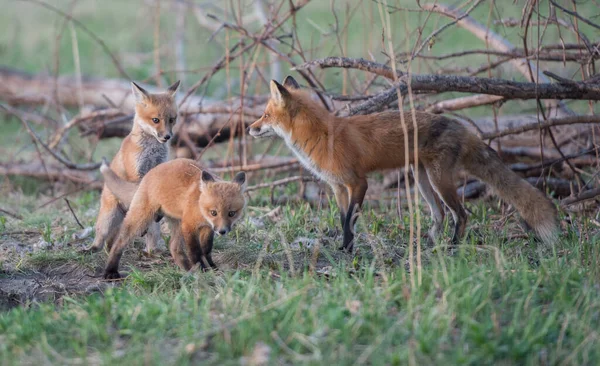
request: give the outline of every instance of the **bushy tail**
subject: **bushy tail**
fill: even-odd
[[[552,245],[557,241],[560,231],[556,208],[548,198],[539,190],[521,178],[506,166],[500,159],[497,153],[480,140],[476,141],[478,148],[467,160],[464,165],[468,172],[490,185],[499,196],[514,206],[526,222],[546,244]]]
[[[107,160],[103,158],[103,161],[99,169],[103,176],[105,184],[108,188],[128,210],[134,195],[138,188],[138,184],[127,181],[121,178],[112,170],[108,164]]]

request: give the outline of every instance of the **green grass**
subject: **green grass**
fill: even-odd
[[[372,364],[491,364],[501,362],[512,364],[596,364],[600,359],[599,325],[600,290],[597,285],[597,269],[572,263],[598,262],[597,250],[591,258],[577,245],[566,244],[561,247],[572,252],[567,256],[543,256],[534,267],[528,261],[504,257],[501,248],[476,257],[462,252],[453,257],[439,256],[424,268],[421,285],[413,287],[404,269],[383,270],[374,262],[364,261],[350,276],[343,265],[336,267],[336,276],[325,277],[306,272],[291,277],[283,271],[275,280],[270,272],[233,271],[222,274],[183,275],[170,269],[149,273],[135,272],[119,287],[107,289],[103,294],[80,298],[64,298],[62,306],[42,304],[31,309],[18,308],[0,316],[0,359],[5,365],[44,360],[61,364],[74,359],[137,364],[190,364],[202,361],[212,364],[234,364],[264,343],[270,350],[270,363],[352,364],[364,360]]]
[[[556,248],[546,248],[530,239],[505,240],[497,226],[497,214],[489,205],[471,204],[470,230],[462,246],[450,248],[423,243],[421,280],[415,267],[412,278],[408,269],[407,232],[395,229],[400,222],[383,218],[386,211],[369,210],[360,218],[358,247],[355,255],[340,254],[335,248],[339,237],[327,241],[322,232],[337,215],[335,209],[312,209],[307,204],[283,207],[281,220],[259,228],[248,221],[261,216],[252,209],[229,238],[217,238],[214,258],[224,270],[217,273],[184,273],[164,260],[142,267],[131,248],[122,263],[122,271],[130,275],[121,285],[105,287],[101,294],[66,294],[59,304],[41,302],[0,313],[0,364],[90,362],[148,364],[236,364],[268,349],[268,363],[349,364],[515,364],[595,364],[600,361],[600,341],[597,330],[600,325],[600,252],[597,231],[576,232],[589,224],[586,218],[573,224]],[[81,256],[68,249],[35,253],[18,267],[23,274],[71,266],[102,267],[106,255]],[[304,247],[290,248],[291,241],[299,237],[325,240],[316,266],[312,268],[313,251]],[[579,239],[582,235],[593,237],[585,243]],[[515,231],[511,218],[508,227]]]

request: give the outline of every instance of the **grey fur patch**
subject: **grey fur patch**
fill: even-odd
[[[137,173],[140,179],[144,177],[151,169],[167,160],[168,156],[168,147],[166,143],[162,144],[158,142],[156,138],[152,136],[144,134],[140,142],[142,149],[137,158]]]

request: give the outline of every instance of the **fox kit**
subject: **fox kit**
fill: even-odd
[[[357,218],[353,213],[361,207],[367,188],[367,173],[378,170],[399,168],[405,165],[404,135],[399,113],[404,113],[404,118],[407,122],[410,155],[408,159],[413,166],[413,125],[411,112],[390,111],[366,115],[348,117],[336,117],[312,98],[308,91],[299,89],[299,84],[289,75],[282,86],[274,80],[270,82],[271,95],[263,115],[248,128],[249,134],[255,137],[280,136],[303,164],[318,177],[327,182],[332,188],[340,211],[344,235],[342,249],[352,250],[353,228]],[[495,152],[457,121],[442,116],[415,111],[418,134],[418,187],[432,213],[433,226],[430,232],[434,238],[440,234],[444,217],[442,202],[450,209],[455,223],[452,242],[457,243],[464,233],[467,217],[454,187],[456,175],[461,168],[492,186],[499,196],[515,206],[527,223],[545,243],[553,243],[557,238],[559,231],[555,207],[544,195],[505,166]]]
[[[118,270],[119,262],[125,247],[135,236],[140,234],[150,226],[157,215],[164,216],[168,220],[171,229],[170,252],[180,268],[188,270],[197,264],[206,269],[203,257],[211,268],[216,268],[211,256],[214,234],[226,235],[243,214],[246,202],[243,194],[246,186],[246,174],[240,171],[231,182],[219,180],[200,167],[193,159],[175,159],[159,165],[148,172],[139,184],[125,181],[104,163],[100,169],[105,179],[106,186],[123,202],[129,207],[115,243],[111,249],[104,275],[105,279],[115,279],[120,277]]]
[[[168,146],[167,142],[172,136],[172,129],[176,122],[178,112],[174,96],[179,86],[179,80],[167,89],[165,93],[151,94],[132,81],[132,90],[136,103],[132,129],[130,133],[123,141],[119,150],[110,164],[111,169],[122,179],[129,182],[138,182],[152,168],[168,160]],[[101,203],[95,227],[96,234],[93,244],[84,251],[92,252],[101,250],[105,242],[109,251],[125,215],[123,205],[105,184],[101,196]],[[148,251],[153,251],[160,236],[160,228],[158,223],[152,223],[145,234],[146,246]]]

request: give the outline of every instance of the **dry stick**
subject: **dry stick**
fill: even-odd
[[[556,7],[560,9],[566,13],[575,17],[579,19],[585,23],[595,28],[600,29],[600,26],[592,22],[578,14],[577,12],[571,11],[559,5],[554,1],[550,0],[550,4],[551,3]]]
[[[424,40],[416,51],[412,53],[410,58],[411,60],[415,58],[429,42],[431,39],[449,27],[457,23],[461,20],[469,16],[469,13],[477,7],[483,0],[477,0],[473,5],[462,14],[458,16],[454,16],[455,20],[451,22],[446,24],[432,33]]]
[[[91,119],[99,118],[97,117],[111,118],[123,115],[123,111],[114,108],[112,109],[108,109],[100,110],[85,114],[77,116],[70,121],[61,128],[54,136],[49,144],[49,148],[54,149],[60,142],[60,141],[66,132],[73,127]]]
[[[49,152],[51,156],[67,167],[71,169],[84,170],[95,170],[99,168],[101,164],[100,163],[80,164],[76,164],[63,157],[56,152],[49,148],[49,146],[45,144],[33,130],[27,121],[21,117],[18,113],[15,113],[7,108],[2,104],[0,104],[0,108],[12,114],[22,122],[31,136],[35,142],[39,143],[45,150]]]
[[[403,132],[405,161],[404,168],[404,174],[405,190],[407,197],[409,213],[409,265],[411,288],[415,289],[414,264],[413,260],[414,252],[413,243],[414,227],[413,202],[409,184],[409,180],[408,171],[410,163],[410,158],[408,128],[402,110],[403,97],[408,91],[407,87],[402,88],[399,86],[392,89],[393,93],[391,97],[398,101],[399,109],[400,121]],[[399,75],[394,58],[394,52],[391,37],[392,37],[391,30],[389,12],[385,18],[381,3],[378,8],[381,21],[384,25],[384,30],[386,34],[388,41],[389,52],[392,58],[391,62],[392,66],[392,76],[394,84],[398,84],[397,80]],[[360,104],[367,105],[368,101]]]
[[[71,206],[70,201],[66,198],[64,198],[65,201],[68,207],[71,212],[77,223],[81,228],[81,229],[85,229],[84,227],[79,220],[74,211],[72,207]]]
[[[1,212],[15,219],[22,220],[23,218],[22,216],[12,212],[5,209],[0,208],[0,212]]]
[[[311,176],[293,176],[291,177],[285,178],[271,182],[263,183],[246,188],[246,192],[252,191],[264,188],[272,188],[276,186],[285,185],[289,183],[297,181],[306,182],[313,182],[318,180]]]
[[[180,108],[184,104],[187,99],[202,85],[229,62],[236,58],[243,53],[257,44],[270,38],[272,34],[282,26],[286,21],[307,4],[311,0],[304,0],[297,4],[290,4],[292,5],[291,9],[286,16],[284,16],[282,20],[275,24],[270,28],[266,27],[262,34],[254,38],[253,42],[248,45],[243,46],[244,42],[243,40],[238,42],[231,50],[239,48],[237,47],[242,47],[239,51],[232,55],[229,53],[222,57],[213,67],[209,73],[205,74],[205,76],[197,82],[188,90],[179,104]]]
[[[453,92],[478,93],[482,94],[502,96],[507,99],[534,99],[538,97],[542,99],[569,99],[600,100],[600,84],[593,84],[578,82],[569,85],[546,83],[537,84],[537,95],[536,91],[536,83],[530,82],[519,82],[495,78],[485,78],[468,76],[446,75],[413,75],[411,77],[411,86],[414,91]],[[337,57],[329,57],[311,61],[296,67],[296,69],[304,69],[316,66],[323,68],[339,67],[350,68],[372,72],[387,77],[386,66],[379,64],[380,68],[373,68],[370,61],[368,66],[362,59],[357,59]],[[395,98],[394,92],[398,85],[395,85],[389,89],[377,94],[372,98],[380,98],[387,93],[392,95],[387,97],[388,103]],[[407,83],[402,79],[408,76],[400,73],[401,79],[395,83],[402,86]]]
[[[468,16],[460,19],[457,23],[459,26],[469,31],[481,40],[486,42],[494,48],[501,51],[510,52],[515,48],[512,44],[502,37],[476,21],[472,18]],[[423,8],[436,12],[455,19],[461,16],[461,12],[441,4],[424,4]],[[537,69],[530,61],[521,59],[515,59],[510,62],[520,73],[526,77],[530,77],[529,69],[533,70],[533,75],[539,75]],[[560,100],[557,103],[560,108],[569,114],[572,114],[569,108]],[[542,80],[545,84],[551,82],[544,76],[540,75],[538,79],[532,79],[533,82]],[[567,97],[557,97],[555,98],[542,98],[544,99],[570,99]]]
[[[530,54],[526,56],[523,49],[513,49],[509,51],[502,51],[483,49],[474,49],[472,50],[468,50],[436,56],[434,55],[418,55],[417,58],[437,60],[443,60],[457,57],[483,54],[481,55],[503,56],[512,59],[517,58],[538,57],[542,61],[557,61],[555,62],[571,61],[581,63],[587,63],[588,61],[584,59],[579,55],[574,53],[569,53],[537,52],[534,54]],[[600,54],[594,56],[592,53],[591,58],[600,57]]]
[[[82,23],[68,14],[45,2],[36,0],[19,0],[21,1],[34,3],[44,7],[60,15],[66,19],[72,22],[79,27],[95,41],[100,45],[104,52],[108,54],[121,76],[127,79],[131,79],[128,75],[124,70],[117,59],[105,43]]]
[[[475,95],[440,101],[429,106],[424,110],[430,113],[442,113],[448,111],[455,111],[485,105],[493,104],[504,99],[505,98],[501,96],[489,95],[483,95]]]
[[[596,188],[594,189],[588,190],[581,193],[574,197],[567,198],[561,201],[560,204],[563,208],[570,205],[581,202],[586,200],[593,199],[600,195],[600,188]]]
[[[600,123],[600,116],[570,116],[568,117],[546,119],[546,121],[542,123],[535,122],[528,124],[495,132],[485,133],[480,136],[483,139],[493,139],[504,136],[522,133],[528,131],[539,129],[543,129],[554,126],[577,124],[587,124]]]
[[[210,170],[216,173],[232,171],[237,171],[242,170],[246,172],[262,170],[270,169],[274,169],[284,167],[295,165],[298,165],[299,163],[297,159],[291,159],[284,162],[280,162],[269,164],[254,164],[234,166],[228,166],[217,168],[211,168]]]

